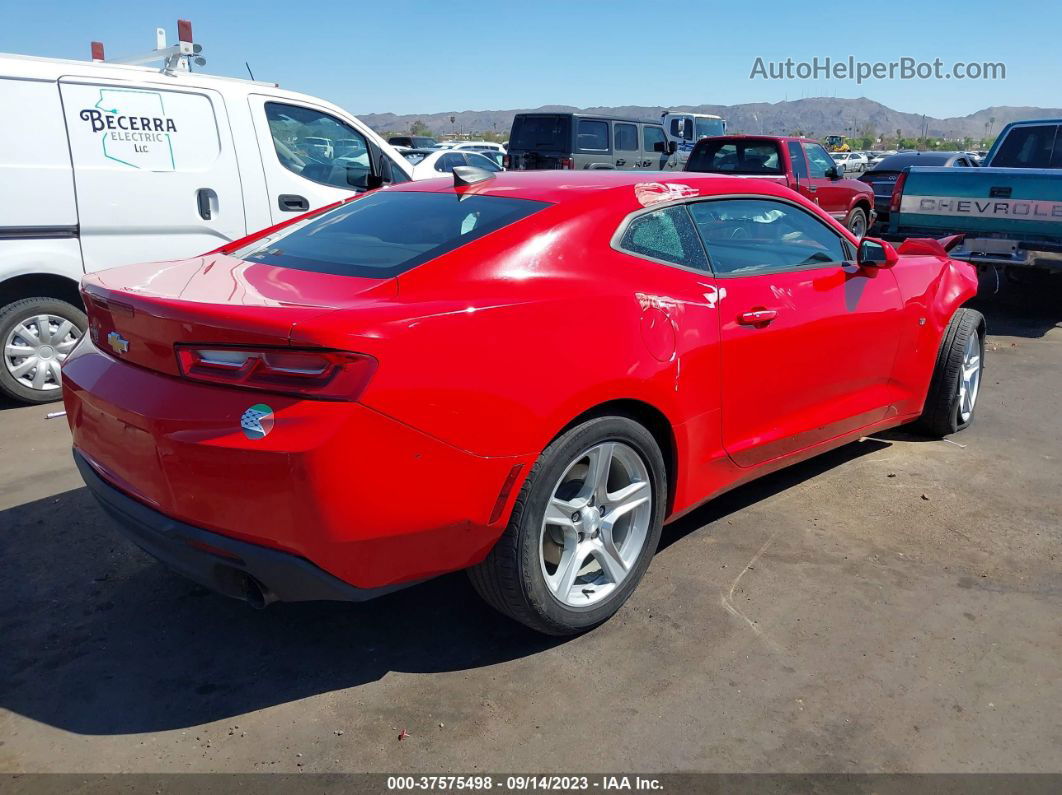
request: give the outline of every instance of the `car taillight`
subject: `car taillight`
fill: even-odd
[[[367,355],[344,352],[177,344],[175,348],[180,371],[183,376],[192,380],[238,387],[299,395],[310,398],[336,400],[357,400],[378,366],[376,359]]]
[[[900,172],[897,178],[893,188],[890,200],[890,212],[899,212],[902,198],[903,189],[907,176],[907,170]]]
[[[502,160],[503,168],[507,169],[511,168],[511,158],[509,154],[504,154]]]
[[[574,163],[573,158],[562,158],[559,162],[559,168],[563,170],[574,170]]]

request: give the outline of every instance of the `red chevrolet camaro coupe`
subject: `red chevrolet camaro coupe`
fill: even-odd
[[[686,173],[534,172],[497,174],[459,169],[456,177],[383,188],[189,260],[122,267],[85,277],[82,289],[91,329],[62,368],[64,392],[77,463],[89,487],[135,542],[176,570],[227,595],[261,606],[275,600],[360,600],[449,571],[468,568],[475,589],[498,610],[545,633],[576,633],[606,620],[627,600],[650,564],[663,524],[738,484],[890,426],[917,421],[929,434],[950,434],[971,422],[981,373],[984,319],[963,304],[975,294],[975,272],[934,240],[908,241],[898,252],[885,241],[857,240],[819,208],[784,187],[757,180]]]

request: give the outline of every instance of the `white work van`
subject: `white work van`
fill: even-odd
[[[280,89],[273,84],[157,68],[0,54],[0,103],[12,113],[0,130],[0,243],[0,391],[21,401],[46,402],[60,397],[60,364],[86,327],[77,287],[83,273],[139,261],[167,260],[197,255],[257,230],[359,192],[410,178],[410,166],[398,152],[352,115],[321,99]]]
[[[661,113],[661,121],[668,141],[675,145],[675,156],[669,162],[668,167],[677,170],[684,170],[690,154],[697,142],[703,138],[726,135],[726,121],[717,115],[674,110]]]

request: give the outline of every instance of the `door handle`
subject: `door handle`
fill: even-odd
[[[807,190],[811,193],[813,193],[817,191],[817,186],[813,185],[809,185],[808,187],[807,185]]]
[[[777,311],[766,309],[755,309],[743,313],[738,316],[737,321],[739,324],[746,325],[759,326],[768,324],[777,317]]]
[[[215,192],[208,188],[201,188],[196,191],[196,197],[198,213],[203,220],[211,220],[213,216],[213,211],[217,204],[217,196]]]
[[[301,195],[287,194],[281,194],[278,198],[278,206],[281,211],[290,212],[309,211],[309,203],[307,199]]]

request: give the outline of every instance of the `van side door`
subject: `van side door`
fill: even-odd
[[[410,176],[371,137],[331,111],[297,100],[251,93],[248,98],[266,180],[272,223],[279,223],[302,213],[389,183],[407,181]]]
[[[77,197],[80,241],[86,272],[134,262],[183,258],[206,252],[247,233],[239,169],[224,99],[215,91],[194,87],[137,85],[70,75],[60,79],[59,84],[72,159]]]

